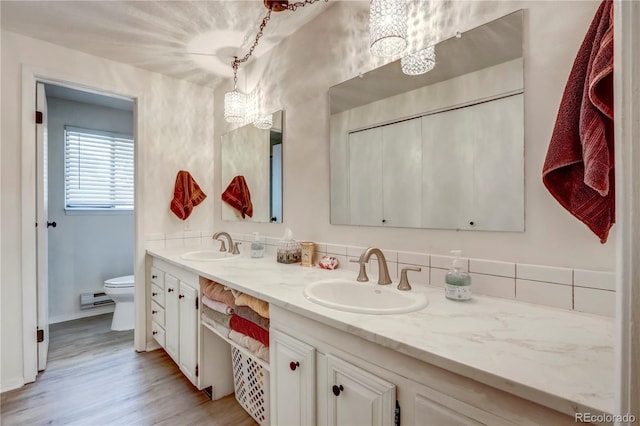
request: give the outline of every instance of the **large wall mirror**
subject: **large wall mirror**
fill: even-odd
[[[436,63],[434,70],[418,76],[404,75],[399,60],[330,88],[331,224],[496,231],[524,231],[524,91],[522,43],[523,11],[520,10],[435,45]]]
[[[282,222],[282,173],[283,121],[284,111],[278,111],[272,115],[272,126],[268,129],[256,128],[253,124],[249,124],[222,135],[221,140],[221,162],[222,190],[231,189],[241,176],[244,184],[248,190],[252,207],[251,215],[242,215],[240,211],[226,202],[222,202],[222,219],[230,221],[261,222]],[[240,197],[246,196],[243,192]]]

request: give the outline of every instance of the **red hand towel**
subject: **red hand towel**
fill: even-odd
[[[230,320],[230,328],[238,332],[246,335],[262,343],[266,346],[269,346],[269,332],[254,323],[243,318],[233,313]]]
[[[185,220],[189,217],[194,207],[201,203],[206,198],[206,194],[202,191],[189,172],[182,170],[178,172],[174,188],[174,196],[170,204],[170,210],[180,219]]]
[[[604,0],[598,10],[575,59],[563,96],[543,169],[543,182],[549,191],[565,209],[588,226],[600,239],[601,243],[605,243],[615,219],[613,104],[613,0]]]
[[[246,216],[252,217],[253,209],[250,192],[244,176],[235,176],[222,194],[221,198],[232,207],[241,213],[242,219]]]

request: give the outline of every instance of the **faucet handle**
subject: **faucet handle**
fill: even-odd
[[[405,291],[411,290],[411,287],[407,277],[407,271],[413,271],[420,272],[422,268],[418,267],[407,267],[401,269],[401,278],[399,283],[397,287],[398,290]]]
[[[240,242],[235,242],[233,246],[233,249],[232,254],[236,255],[240,254],[239,247],[240,244],[243,244]]]
[[[358,282],[367,282],[370,280],[369,279],[366,272],[365,266],[366,266],[364,262],[362,262],[358,259],[349,259],[349,261],[355,263],[359,263],[359,273],[357,279]]]
[[[217,240],[221,242],[219,251],[222,252],[226,252],[227,250],[226,245],[224,241],[225,240],[217,239]]]

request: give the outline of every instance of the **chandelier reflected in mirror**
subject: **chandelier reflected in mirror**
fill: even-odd
[[[436,64],[435,46],[430,46],[426,48],[406,56],[401,59],[401,68],[404,74],[409,75],[419,75],[424,74],[432,70]]]

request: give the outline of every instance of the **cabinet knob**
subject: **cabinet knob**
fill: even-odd
[[[185,296],[181,294],[177,297],[179,297],[179,299],[181,299],[185,297]]]
[[[155,315],[157,312],[157,310],[152,310],[152,315]]]
[[[475,225],[474,221],[470,221],[469,224],[470,226],[474,226]]]
[[[292,371],[294,371],[300,366],[299,362],[292,362],[294,361],[290,362],[289,366]]]
[[[386,219],[382,219],[382,223],[386,223]]]
[[[332,389],[333,393],[335,396],[339,396],[340,394],[344,389],[342,385],[333,385]]]
[[[152,292],[152,297],[154,297],[158,295],[158,293],[156,292]]]
[[[159,333],[157,331],[153,331],[152,334],[155,335]]]
[[[156,275],[152,275],[152,279],[155,279],[159,277]]]
[[[166,291],[168,291],[170,293],[174,291],[174,289],[170,288]]]

